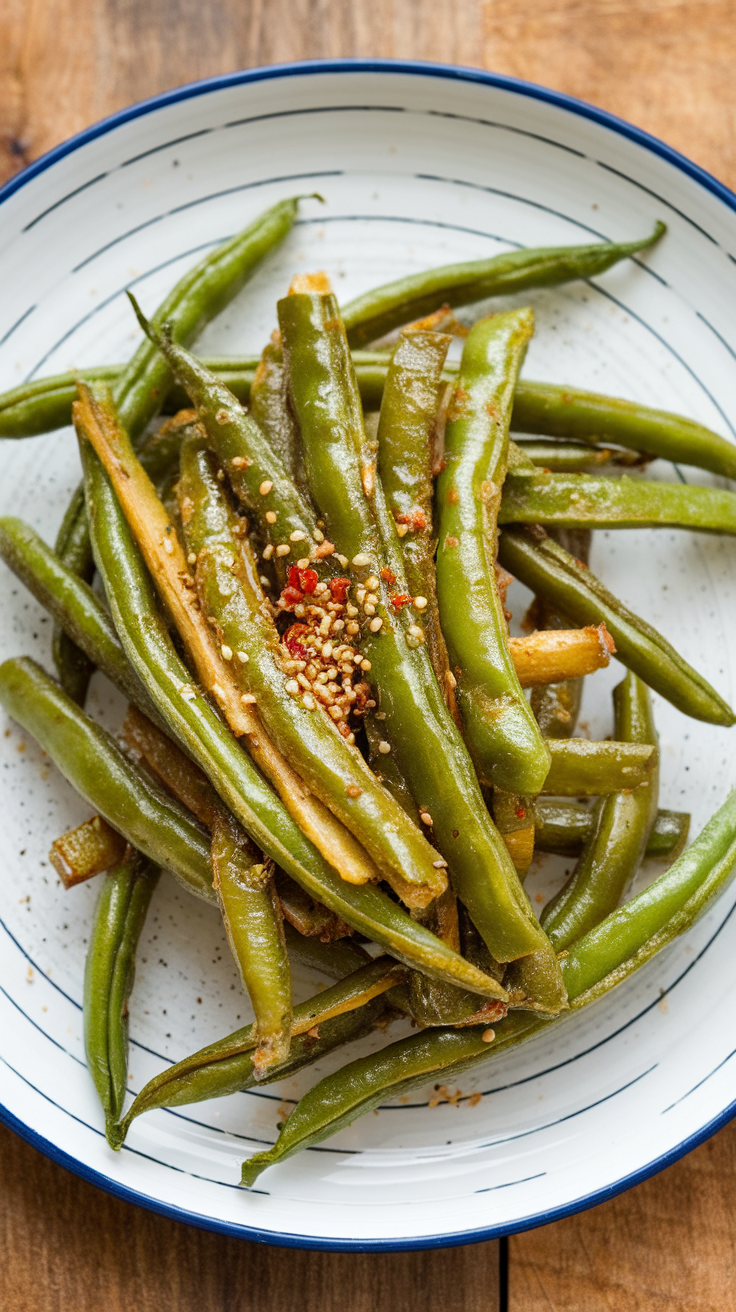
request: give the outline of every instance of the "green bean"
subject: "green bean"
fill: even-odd
[[[508,295],[535,287],[555,286],[576,279],[587,279],[602,273],[621,259],[651,247],[666,231],[665,225],[658,221],[650,237],[634,242],[520,250],[481,260],[445,266],[405,277],[366,293],[350,302],[342,311],[350,345],[357,348],[382,337],[393,329],[414,320],[422,318],[446,303],[454,307],[470,304],[493,296]]]
[[[481,1027],[464,1030],[437,1029],[397,1041],[379,1052],[357,1060],[326,1077],[305,1094],[283,1126],[275,1146],[251,1157],[243,1164],[242,1183],[251,1187],[263,1170],[298,1151],[323,1140],[389,1099],[397,1098],[440,1078],[449,1084],[461,1074],[556,1022],[517,1012],[506,1017],[491,1031]],[[615,912],[570,948],[561,965],[573,1007],[580,1008],[600,997],[677,936],[686,931],[726,887],[736,869],[736,794],[735,789],[695,842],[666,873],[640,895]]]
[[[564,440],[518,439],[516,445],[534,464],[551,473],[595,473],[608,468],[643,466],[650,459],[637,452],[624,449]]]
[[[530,705],[545,738],[570,738],[575,730],[579,716],[582,699],[583,678],[574,678],[555,683],[551,683],[532,689]],[[588,565],[592,536],[590,530],[557,529],[552,534],[559,543],[584,565]],[[535,621],[542,630],[563,630],[569,622],[566,617],[558,613],[540,597],[536,597],[532,609]],[[560,535],[578,539],[575,543],[563,541]]]
[[[477,322],[465,343],[458,382],[449,409],[445,437],[444,468],[437,483],[438,515],[437,588],[441,620],[457,685],[456,694],[471,754],[482,781],[513,793],[534,794],[540,792],[550,765],[549,753],[518,680],[508,647],[507,624],[494,570],[497,547],[497,515],[508,459],[508,428],[513,391],[521,361],[534,328],[532,311],[520,309]]]
[[[439,616],[434,565],[436,530],[433,521],[434,482],[433,477],[433,453],[442,371],[451,338],[445,334],[419,330],[402,332],[387,374],[379,418],[377,468],[389,511],[394,519],[400,539],[407,586],[406,603],[417,597],[424,600],[422,619],[429,654],[436,677],[448,704],[455,714],[454,681]]]
[[[646,683],[686,714],[708,722],[728,726],[736,722],[732,710],[699,673],[695,671],[655,629],[630,611],[583,565],[539,529],[529,530],[516,529],[503,531],[500,537],[499,557],[501,564],[534,592],[578,624],[605,623],[615,643],[616,657]]]
[[[54,550],[63,565],[87,584],[91,582],[95,570],[84,513],[84,501],[83,490],[80,485],[72,496],[55,541]],[[93,672],[93,665],[84,652],[57,621],[53,627],[52,644],[52,656],[63,688],[80,706],[84,705],[90,680]]]
[[[31,527],[18,518],[6,517],[0,520],[0,556],[94,665],[102,669],[124,696],[151,717],[158,715],[145,690],[133,671],[124,653],[109,615],[96,593],[51,550]]]
[[[106,875],[99,892],[85,965],[83,1014],[85,1047],[88,1065],[104,1112],[108,1144],[114,1142],[116,1125],[122,1112],[128,1080],[128,1004],[134,981],[136,948],[159,873],[158,869],[129,848],[121,862]]]
[[[576,739],[551,739],[548,743],[552,763],[542,791],[550,796],[598,796],[637,787],[646,780],[656,763],[656,751],[654,747],[638,743]]]
[[[284,925],[285,937],[290,956],[309,969],[323,973],[336,980],[340,980],[371,960],[364,948],[353,939],[325,942],[315,937],[303,937],[287,921]]]
[[[72,786],[132,845],[152,861],[167,868],[196,896],[214,902],[208,836],[190,813],[133,764],[110,735],[91,720],[35,662],[25,657],[7,660],[0,667],[0,704],[37,740]]]
[[[234,818],[217,816],[212,830],[211,853],[214,883],[230,948],[239,970],[243,985],[250,998],[256,1020],[257,1045],[253,1061],[256,1078],[260,1080],[274,1066],[286,1060],[289,1050],[292,1007],[291,980],[280,907],[275,891],[272,864],[266,861],[244,834]]]
[[[174,734],[196,760],[251,838],[310,894],[354,928],[410,964],[494,997],[498,988],[415,922],[378,888],[347,885],[299,829],[284,806],[206,700],[192,688],[191,675],[178,656],[159,613],[155,591],[124,516],[100,462],[85,441],[81,447],[96,562],[110,600],[115,625],[129,659]]]
[[[545,906],[541,920],[557,952],[568,947],[596,925],[616,908],[628,882],[632,879],[644,854],[658,808],[659,772],[657,759],[647,778],[638,787],[609,795],[599,803],[594,830],[569,880]],[[615,732],[621,741],[656,745],[656,738],[648,689],[629,671],[624,681],[614,689]]]
[[[512,424],[514,431],[547,435],[605,444],[610,443],[674,462],[697,466],[732,479],[736,477],[736,449],[732,443],[697,423],[672,413],[649,408],[636,403],[582,391],[574,387],[523,381],[516,391]]]
[[[440,894],[447,882],[436,853],[402,809],[374,777],[357,748],[349,745],[309,693],[309,708],[300,695],[289,690],[279,658],[279,636],[267,608],[254,562],[244,543],[234,537],[234,522],[203,439],[192,437],[183,446],[179,492],[188,552],[196,557],[195,578],[201,607],[215,628],[222,648],[238,654],[232,670],[243,693],[253,697],[266,731],[303,780],[368,851],[384,877],[408,905],[420,907]]]
[[[596,812],[583,805],[540,797],[534,800],[533,813],[535,828],[535,843],[538,850],[570,857],[578,857],[595,830]],[[644,855],[646,859],[667,859],[672,861],[680,854],[687,840],[690,822],[690,813],[659,810],[650,833]]]
[[[251,416],[268,437],[271,447],[295,483],[302,488],[306,486],[306,476],[296,428],[288,406],[286,378],[279,334],[275,332],[263,351],[251,385],[249,398]]]
[[[371,677],[389,744],[444,857],[449,861],[452,883],[496,959],[504,961],[547,946],[503,844],[488,815],[469,756],[440,692],[423,642],[410,631],[413,621],[406,606],[397,614],[390,600],[393,590],[407,592],[398,541],[364,432],[360,404],[343,327],[333,295],[313,293],[290,295],[278,305],[292,403],[302,437],[310,487],[338,551],[352,561],[353,572],[360,582],[375,577],[376,614],[364,614],[361,643],[372,665]],[[551,1007],[565,1005],[556,961],[550,953],[547,997]]]
[[[396,975],[396,965],[383,958],[357,970],[345,980],[295,1007],[292,1024],[291,1049],[285,1064],[272,1068],[259,1085],[286,1078],[334,1049],[369,1032],[385,1009],[385,992]],[[254,1026],[240,1029],[171,1066],[149,1081],[139,1093],[117,1129],[115,1147],[120,1148],[134,1119],[146,1112],[225,1096],[251,1088],[256,1084],[253,1057],[255,1045]]]
[[[570,526],[581,525],[590,528],[680,527],[725,534],[736,534],[736,494],[718,489],[631,479],[625,475],[618,479],[599,478],[582,474],[552,474],[541,470],[529,471],[516,469],[510,471],[504,484],[499,519],[501,524],[518,523]]]

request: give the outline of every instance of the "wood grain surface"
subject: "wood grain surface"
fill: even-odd
[[[3,0],[0,10],[0,181],[66,137],[129,103],[191,80],[244,67],[304,58],[374,56],[439,60],[480,66],[549,85],[618,113],[667,141],[736,187],[736,0],[407,0],[53,0]],[[50,1162],[0,1126],[0,1307],[6,1312],[223,1312],[430,1312],[494,1312],[507,1302],[498,1280],[497,1243],[428,1253],[347,1255],[272,1249],[195,1230],[112,1199]],[[653,1312],[660,1309],[736,1310],[736,1210],[733,1206],[736,1127],[728,1127],[681,1162],[632,1191],[581,1215],[510,1239],[508,1307],[517,1312]]]

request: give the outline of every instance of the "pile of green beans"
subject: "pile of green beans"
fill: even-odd
[[[666,526],[736,533],[735,493],[642,480],[635,471],[657,456],[736,479],[735,449],[718,435],[678,416],[520,376],[535,317],[525,306],[478,319],[466,334],[460,363],[449,362],[448,308],[595,275],[660,240],[664,225],[640,241],[524,251],[408,276],[339,307],[325,275],[300,275],[277,307],[279,328],[259,357],[199,360],[186,348],[293,227],[298,198],[273,206],[184,276],[149,320],[130,297],[145,339],[130,362],[26,384],[0,397],[0,438],[26,438],[75,422],[83,475],[52,549],[22,520],[0,518],[0,556],[54,618],[57,682],[27,656],[0,665],[0,705],[33,735],[72,785],[122,838],[120,862],[102,876],[84,977],[85,1045],[110,1145],[119,1150],[137,1116],[283,1079],[336,1049],[404,1017],[421,1030],[348,1064],[304,1095],[271,1148],[244,1163],[243,1182],[392,1098],[440,1077],[448,1080],[604,995],[696,919],[725,887],[736,864],[736,792],[688,849],[689,815],[660,809],[658,744],[648,689],[658,691],[686,714],[725,728],[736,719],[719,694],[644,620],[630,612],[587,568],[591,529]],[[255,1020],[155,1076],[126,1109],[128,1005],[139,938],[161,869],[218,912]],[[545,665],[528,701],[508,642],[507,570],[535,594],[536,652],[573,639],[601,648],[589,664]],[[614,694],[614,738],[600,743],[574,736],[582,678],[614,653],[626,671]],[[85,713],[85,689],[96,668],[132,703],[122,746]],[[536,918],[523,885],[535,849],[577,858],[571,875]],[[292,959],[338,981],[295,1007],[291,990]],[[644,857],[670,867],[638,897],[621,902]],[[179,417],[150,430],[158,411]],[[398,341],[367,350],[398,328]],[[97,570],[106,600],[91,585]]]

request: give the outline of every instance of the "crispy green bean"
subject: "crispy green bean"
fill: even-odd
[[[81,446],[96,562],[107,591],[117,631],[130,661],[175,735],[195,759],[253,840],[311,895],[359,931],[408,963],[487,995],[498,996],[498,988],[413,921],[378,888],[347,885],[305,836],[205,698],[192,686],[190,674],[176,652],[160,615],[154,588],[102,465],[86,442]]]
[[[601,478],[583,474],[556,474],[537,469],[533,472],[518,468],[510,471],[503,487],[499,517],[500,524],[523,523],[598,528],[677,527],[724,534],[736,534],[736,494],[719,489],[632,479],[625,475],[617,479]]]
[[[128,1002],[134,982],[136,947],[159,875],[159,869],[129,848],[121,862],[106,875],[99,892],[85,964],[83,1013],[85,1047],[88,1065],[104,1112],[108,1143],[114,1144],[115,1128],[123,1109],[128,1077]]]
[[[558,952],[568,947],[596,925],[616,908],[628,883],[633,877],[643,856],[658,809],[659,772],[657,760],[644,781],[635,788],[608,795],[599,804],[594,830],[569,880],[545,906],[541,919],[553,945]],[[648,689],[632,672],[627,672],[626,679],[614,689],[614,731],[621,741],[657,745]]]
[[[241,692],[253,697],[266,732],[308,786],[371,854],[382,875],[409,906],[422,907],[446,887],[443,861],[397,803],[378,782],[357,748],[349,744],[310,694],[308,706],[298,684],[296,693],[289,688],[279,655],[279,637],[259,581],[257,569],[245,543],[234,536],[235,523],[203,439],[194,436],[183,443],[179,497],[188,552],[197,558],[194,573],[200,603],[216,632],[221,648],[237,655],[231,664]]]
[[[189,812],[132,763],[109,734],[92,721],[35,662],[26,657],[6,660],[0,668],[0,700],[6,711],[34,736],[72,786],[132,845],[152,861],[167,868],[196,896],[215,902],[207,834]]]
[[[250,1157],[243,1165],[242,1183],[251,1187],[262,1171],[301,1149],[320,1142],[389,1099],[400,1097],[441,1077],[444,1082],[453,1082],[463,1073],[555,1022],[518,1012],[505,1017],[492,1031],[481,1027],[465,1030],[437,1029],[403,1039],[374,1054],[360,1058],[320,1081],[302,1098],[285,1123],[273,1148]],[[695,842],[664,875],[642,893],[614,913],[570,948],[561,965],[573,1007],[579,1009],[607,992],[669,942],[687,930],[729,884],[736,867],[736,794],[735,789]]]
[[[357,348],[382,337],[395,328],[428,315],[446,303],[454,307],[470,304],[494,296],[514,294],[533,287],[555,286],[576,279],[587,279],[598,275],[620,260],[653,246],[666,230],[665,224],[658,222],[651,235],[641,241],[520,250],[481,260],[449,265],[408,276],[363,294],[344,307],[343,316],[350,345]]]
[[[365,605],[369,577],[376,597],[373,614],[363,612],[362,645],[372,665],[371,677],[389,744],[444,857],[449,861],[452,883],[496,959],[504,960],[549,947],[537,924],[504,845],[488,816],[471,762],[437,684],[424,644],[411,630],[415,626],[406,606],[397,613],[391,602],[392,591],[407,592],[399,544],[364,433],[360,404],[345,335],[333,295],[298,292],[279,302],[278,308],[293,407],[301,433],[310,487],[338,551],[352,562],[353,575],[365,589],[362,594]],[[547,998],[551,1007],[565,1005],[556,962],[550,953]]]
[[[499,557],[502,565],[539,596],[578,624],[605,623],[615,643],[617,658],[647,684],[686,714],[708,722],[728,726],[736,722],[733,711],[700,674],[695,671],[655,629],[630,611],[582,564],[539,529],[503,530],[500,536]]]
[[[533,809],[536,848],[541,851],[577,858],[595,830],[596,810],[580,804],[541,797],[534,800]],[[688,836],[690,821],[690,813],[659,810],[650,833],[644,855],[646,859],[663,859],[674,860],[684,848]]]
[[[520,309],[477,322],[466,340],[457,385],[451,401],[445,435],[444,467],[437,482],[438,518],[437,587],[441,621],[457,683],[456,694],[471,755],[482,780],[511,793],[534,794],[540,792],[550,764],[549,754],[518,679],[508,647],[508,629],[494,568],[497,549],[497,516],[508,460],[508,428],[513,390],[526,347],[533,331],[533,312]]]

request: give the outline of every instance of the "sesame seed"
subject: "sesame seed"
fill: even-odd
[[[433,822],[431,814],[425,811],[420,811],[420,819],[424,825],[428,826],[432,826]]]
[[[444,859],[440,859],[432,863],[434,869],[440,869],[447,868],[447,863]]]
[[[366,604],[370,604],[376,606],[378,602],[378,597],[375,592],[369,592],[366,597]]]
[[[344,713],[340,706],[332,705],[327,708],[327,712],[334,721],[339,721],[344,717]]]
[[[276,547],[276,553],[277,557],[282,557],[290,553],[290,547],[285,544],[281,544]]]
[[[221,467],[217,472],[217,477],[218,481],[224,481],[225,473],[224,475],[224,471]]]
[[[249,661],[249,657],[247,653],[242,650],[237,650],[237,657],[239,662],[244,664]]]
[[[366,659],[362,659],[360,665],[360,667],[363,672],[368,672],[373,667],[370,661]]]
[[[385,721],[386,717],[386,712],[378,711],[380,712],[376,712],[375,718],[380,721]]]
[[[305,693],[302,699],[302,702],[305,708],[309,710],[314,710],[316,707],[316,703],[313,696],[309,693]]]
[[[273,487],[273,483],[269,480],[265,480],[260,484],[259,491],[261,496],[264,496],[271,492]]]
[[[322,636],[326,636],[330,632],[333,622],[332,617],[328,614],[322,618],[319,627],[319,631]]]
[[[410,635],[417,638],[421,638],[424,636],[424,632],[422,628],[417,625],[413,624],[409,626],[408,631]]]
[[[309,678],[303,673],[299,673],[297,677],[298,681],[302,688],[308,691],[310,689],[311,685]]]
[[[367,593],[366,587],[358,587],[356,590],[356,596],[359,603],[361,605],[364,603]]]
[[[296,679],[292,679],[286,682],[285,688],[289,694],[298,694],[300,690],[299,684]]]
[[[346,738],[346,742],[350,745],[354,745],[355,741],[355,737],[354,733],[350,732]]]
[[[332,655],[333,650],[333,646],[331,642],[326,642],[322,647],[321,651],[322,659],[329,660]]]
[[[313,536],[315,541],[319,543],[324,542],[324,536],[323,532],[319,529],[315,528],[313,531]]]
[[[374,591],[379,588],[379,580],[376,576],[372,575],[365,580],[365,585],[369,590]]]
[[[366,602],[364,606],[364,611],[366,615],[371,616],[375,615],[376,608],[375,604],[370,602]]]
[[[306,608],[303,604],[299,604],[294,606],[294,614],[299,618],[303,618],[306,614]]]
[[[408,636],[406,640],[408,647],[413,650],[417,648],[422,645],[421,640],[417,638],[412,636]]]
[[[445,676],[447,685],[453,690],[457,685],[457,680],[451,670],[447,670]]]
[[[230,462],[233,468],[238,469],[246,467],[251,463],[246,457],[240,456],[234,456]]]
[[[353,636],[359,633],[359,624],[354,621],[352,621],[347,624],[346,629],[346,634]]]
[[[358,612],[358,608],[351,603],[347,603],[346,608],[346,612],[349,617],[353,617],[357,616]]]
[[[303,531],[299,530],[294,530],[290,535],[290,541],[296,543],[304,540],[306,535]]]
[[[273,544],[268,544],[264,549],[262,555],[265,560],[270,560],[273,554],[274,550]]]
[[[264,589],[268,589],[270,586],[270,579],[264,575],[259,576],[259,580],[261,584]]]
[[[221,652],[222,658],[226,661],[232,661],[233,651],[228,645],[224,644],[221,647]]]
[[[163,542],[164,549],[168,554],[172,554],[174,549],[171,539],[167,537]]]
[[[369,628],[371,632],[376,633],[381,629],[383,622],[382,618],[377,616],[370,621]]]
[[[421,610],[425,609],[428,604],[428,602],[426,598],[422,596],[416,596],[413,603],[416,609]]]
[[[380,740],[378,744],[378,749],[379,753],[384,754],[389,754],[391,751],[391,747],[390,743],[384,740]]]
[[[253,694],[247,693],[241,694],[240,700],[243,705],[252,705],[256,703],[256,698]]]
[[[197,555],[193,552],[189,552],[187,559],[187,563],[190,565],[195,565],[197,561]]]
[[[297,561],[297,567],[302,570],[306,569],[310,564],[308,556],[307,558],[302,558]]]
[[[353,660],[356,665],[360,665],[363,658],[360,652],[354,654]]]
[[[356,785],[348,785],[345,790],[346,794],[351,798],[355,798],[359,797],[362,793],[362,789]]]
[[[365,567],[371,564],[370,557],[364,553],[357,553],[352,559],[352,564],[357,568]]]
[[[348,558],[341,554],[336,553],[336,557],[341,566],[344,568],[348,566],[349,562]]]
[[[491,1043],[495,1038],[495,1032],[491,1027],[483,1032],[481,1038],[484,1043]]]
[[[396,531],[399,538],[403,538],[407,534],[408,530],[408,526],[403,524],[396,525]]]
[[[341,619],[338,618],[333,621],[332,628],[333,632],[340,632],[345,626],[345,622]]]
[[[266,512],[265,517],[266,521],[270,524],[276,523],[277,519],[277,512],[270,510]]]

